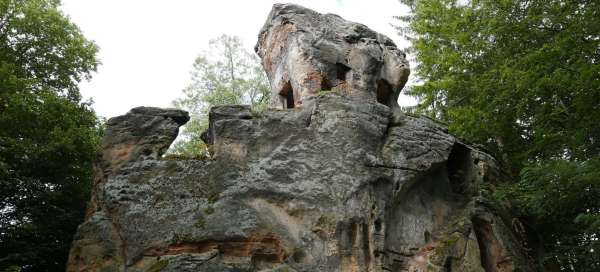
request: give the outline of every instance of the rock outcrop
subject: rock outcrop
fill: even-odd
[[[211,146],[212,158],[204,160],[168,160],[160,156],[188,117],[185,111],[137,108],[125,115],[108,120],[102,154],[97,163],[96,185],[87,218],[79,228],[70,253],[67,271],[487,271],[536,271],[535,261],[528,253],[524,229],[518,220],[486,198],[486,192],[502,181],[502,174],[493,158],[450,135],[444,126],[429,119],[398,114],[389,102],[354,94],[371,90],[372,85],[361,87],[349,84],[350,91],[337,90],[302,96],[302,107],[253,113],[248,106],[223,106],[211,108],[209,129],[202,137]],[[289,5],[276,5],[270,19],[279,20],[285,15],[295,20],[295,25],[309,24],[299,19],[322,18],[313,11]],[[277,41],[263,30],[259,44]],[[354,26],[333,15],[323,15],[337,23]],[[381,77],[352,71],[352,78]],[[292,42],[282,42],[280,46],[293,46]],[[276,88],[278,81],[270,74]]]
[[[370,29],[364,25],[347,21],[335,14],[322,14],[293,4],[275,4],[265,24],[260,32],[255,50],[262,60],[263,65],[271,83],[272,91],[271,105],[280,108],[291,108],[302,105],[306,97],[314,95],[323,90],[338,90],[365,100],[378,101],[394,109],[398,108],[398,96],[409,76],[409,65],[404,53],[398,49],[391,39]]]

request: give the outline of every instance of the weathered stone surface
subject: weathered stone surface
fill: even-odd
[[[107,128],[100,148],[101,152],[94,166],[95,177],[94,178],[94,186],[105,181],[107,177],[112,174],[123,165],[136,160],[145,159],[158,159],[170,145],[178,135],[179,127],[186,123],[190,118],[187,112],[175,109],[165,109],[149,107],[138,107],[133,109],[125,115],[109,119],[106,124]],[[97,209],[97,195],[94,191],[88,209],[88,216]]]
[[[523,226],[505,210],[485,197],[503,178],[494,158],[469,146],[448,133],[444,126],[424,117],[407,116],[397,112],[394,106],[366,94],[376,86],[350,85],[350,93],[340,89],[302,97],[302,107],[253,113],[248,106],[222,106],[211,109],[209,127],[202,137],[210,146],[211,158],[204,160],[169,160],[161,158],[162,151],[173,141],[180,126],[189,118],[185,112],[152,108],[137,108],[108,122],[102,153],[96,166],[96,181],[88,216],[79,228],[70,253],[67,271],[411,271],[536,271],[536,262],[528,254]],[[329,24],[348,23],[332,15],[322,15],[293,5],[276,5],[271,16],[275,21],[290,15],[298,27],[305,25],[300,20],[329,18]],[[361,79],[374,75],[356,73],[351,76]],[[285,47],[295,47],[304,43],[281,43]],[[368,37],[370,32],[365,29],[359,37]],[[305,32],[316,29],[303,28]]]
[[[179,127],[187,122],[190,118],[188,113],[177,109],[164,109],[148,107],[138,107],[133,109],[125,115],[109,119],[106,125],[107,127],[101,148],[102,152],[102,161],[110,164],[104,167],[110,169],[116,168],[123,164],[141,157],[157,159],[169,146],[177,136]]]
[[[246,106],[215,107],[211,112],[210,136],[214,156],[208,161],[164,160],[154,156],[144,156],[121,163],[107,162],[102,165],[117,165],[97,186],[95,194],[97,205],[80,227],[71,251],[68,271],[494,271],[533,270],[523,250],[519,233],[513,230],[515,219],[504,217],[481,196],[481,189],[499,181],[499,174],[493,158],[468,146],[446,132],[444,127],[426,118],[406,116],[394,124],[390,108],[377,102],[359,101],[341,93],[327,93],[308,98],[302,108],[286,110],[270,110],[260,116],[252,115]],[[134,133],[144,144],[150,139],[173,138],[171,129],[139,129],[149,124],[134,121],[141,117],[130,114],[109,121],[106,141],[116,146],[116,139],[128,140]],[[164,123],[172,120],[159,115]],[[121,157],[103,157],[120,161]],[[145,117],[151,124],[155,118]]]
[[[409,75],[409,65],[404,53],[398,49],[391,39],[370,29],[364,25],[347,21],[335,14],[323,14],[294,4],[275,4],[262,29],[255,50],[261,58],[271,84],[272,92],[272,107],[289,108],[302,105],[307,96],[312,96],[323,90],[339,90],[360,98],[381,102],[394,109],[398,108],[397,99]]]

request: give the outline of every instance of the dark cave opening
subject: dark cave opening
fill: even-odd
[[[338,81],[342,82],[347,80],[347,73],[352,69],[341,63],[336,63],[336,76],[338,80]]]
[[[463,194],[467,191],[467,181],[466,181],[470,167],[470,150],[464,145],[460,143],[455,143],[452,147],[450,154],[447,161],[447,168],[446,166],[449,181],[451,188],[454,193]]]
[[[291,84],[288,80],[279,93],[280,97],[281,95],[285,101],[283,104],[284,109],[285,108],[294,108],[295,106],[293,89]]]
[[[392,93],[393,92],[392,87],[388,82],[382,79],[378,79],[380,80],[377,80],[377,100],[378,102],[383,104],[389,106],[389,103],[390,97]]]
[[[327,79],[326,77],[323,77],[321,81],[321,86],[320,90],[330,90],[332,87],[330,83]]]
[[[374,225],[375,230],[377,233],[381,232],[382,228],[382,223],[380,218],[377,218],[379,219],[375,220]]]

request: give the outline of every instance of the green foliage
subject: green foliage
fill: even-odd
[[[206,223],[205,219],[203,217],[199,217],[201,218],[198,218],[196,222],[194,224],[195,227],[198,228],[203,229],[205,227]]]
[[[511,196],[525,216],[531,217],[542,234],[550,257],[555,256],[564,270],[591,271],[598,268],[598,249],[593,254],[589,253],[593,239],[598,239],[599,231],[595,226],[600,207],[597,179],[587,173],[600,171],[596,162],[600,153],[600,56],[600,2],[580,0],[534,0],[528,1],[506,0],[477,0],[467,1],[445,0],[400,0],[411,8],[412,15],[398,17],[403,25],[397,29],[412,41],[411,51],[418,63],[415,74],[423,83],[408,89],[407,93],[418,98],[421,104],[411,110],[448,122],[450,131],[491,151],[517,177],[521,174],[521,181],[510,186]],[[596,193],[594,202],[589,199],[591,193]]]
[[[600,30],[600,3],[596,1],[586,1],[538,0],[525,2],[513,0],[497,1],[493,0],[473,1],[469,4],[461,5],[452,0],[427,0],[423,1],[402,1],[409,4],[414,12],[412,16],[402,17],[409,25],[401,30],[410,37],[413,44],[412,50],[418,62],[415,74],[425,82],[409,89],[408,93],[420,99],[419,111],[449,122],[451,131],[474,142],[485,144],[488,150],[508,156],[516,173],[530,158],[550,158],[554,157],[585,158],[600,152],[600,121],[599,103],[600,99],[600,72],[598,42]]]
[[[190,112],[192,119],[183,127],[182,138],[170,148],[169,153],[193,157],[206,153],[206,146],[200,138],[201,133],[208,127],[208,112],[211,106],[223,105],[244,104],[252,105],[253,112],[257,114],[264,110],[268,102],[270,89],[264,72],[256,55],[250,53],[245,50],[239,38],[223,35],[209,42],[209,50],[199,55],[195,60],[192,73],[192,83],[183,90],[184,97],[173,101],[176,107]]]
[[[215,209],[211,207],[208,207],[204,210],[205,214],[210,215],[214,213],[215,211]]]
[[[191,159],[200,159],[204,158],[208,155],[207,146],[201,139],[200,136],[208,127],[208,113],[197,114],[190,111],[192,117],[185,126],[180,129],[180,137],[174,142],[166,153],[165,158],[171,158],[173,157]],[[180,106],[176,106],[179,108],[184,108]]]
[[[548,161],[527,167],[521,173],[522,180],[515,186],[511,184],[506,185],[496,193],[500,199],[509,200],[518,206],[521,212],[526,216],[535,218],[540,234],[546,238],[546,249],[555,254],[561,267],[573,267],[575,271],[600,271],[600,242],[597,237],[600,232],[600,204],[598,200],[600,193],[600,157],[583,162],[559,160]]]
[[[3,88],[8,87],[14,91],[22,88],[17,82],[26,83],[28,87],[34,90],[50,89],[55,92],[68,95],[70,99],[76,101],[80,99],[77,84],[81,79],[90,77],[90,73],[96,70],[98,62],[95,56],[98,47],[92,42],[85,39],[77,26],[70,22],[58,8],[60,1],[56,0],[0,0],[0,72],[3,83]]]
[[[0,0],[0,189],[0,270],[25,271],[63,271],[71,241],[77,226],[82,220],[90,190],[92,171],[91,165],[100,136],[98,120],[87,104],[81,103],[77,83],[96,69],[96,46],[84,38],[77,27],[68,20],[58,9],[59,1],[51,0]]]
[[[162,271],[165,267],[167,267],[169,263],[168,260],[161,260],[157,262],[148,269],[148,272],[158,272]]]

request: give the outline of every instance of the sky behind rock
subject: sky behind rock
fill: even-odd
[[[87,38],[95,41],[100,47],[99,57],[102,63],[90,82],[81,83],[81,90],[84,97],[93,99],[96,112],[105,118],[123,114],[133,107],[146,106],[169,107],[172,101],[181,95],[181,91],[190,81],[190,73],[194,59],[202,51],[208,48],[208,41],[222,34],[240,36],[248,50],[252,52],[259,31],[266,19],[272,5],[281,1],[261,0],[209,0],[63,0],[62,10],[80,27]],[[364,24],[373,29],[390,37],[401,47],[406,47],[407,43],[399,37],[390,23],[398,23],[391,17],[406,14],[407,9],[396,0],[298,0],[292,2],[325,13],[335,13],[349,20]],[[406,97],[400,97],[400,104],[411,104],[415,101]]]

